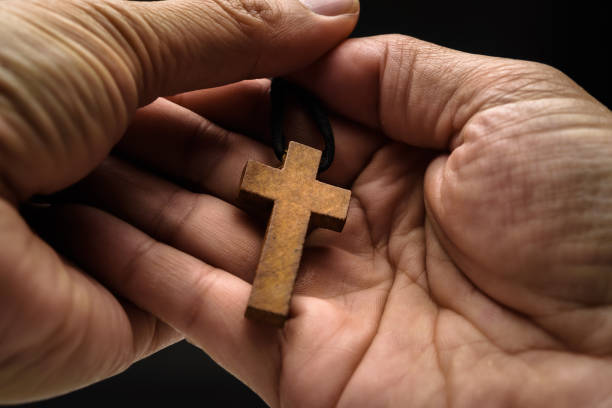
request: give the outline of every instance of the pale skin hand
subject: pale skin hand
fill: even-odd
[[[234,206],[241,169],[248,158],[275,164],[271,149],[263,143],[268,81],[253,81],[158,101],[138,112],[114,157],[61,197],[74,203],[31,212],[31,219],[42,235],[72,261],[54,276],[48,264],[33,265],[32,250],[44,244],[10,252],[3,262],[24,258],[20,275],[0,274],[3,308],[31,314],[1,314],[1,349],[31,340],[28,351],[1,359],[0,374],[17,370],[13,390],[45,371],[68,382],[75,368],[31,360],[72,339],[63,361],[90,356],[79,368],[108,376],[99,364],[118,360],[117,371],[137,357],[127,345],[96,338],[116,328],[127,337],[139,326],[147,335],[138,337],[150,352],[180,337],[170,327],[182,333],[257,392],[272,406],[604,406],[610,403],[612,329],[608,277],[612,267],[612,158],[612,116],[605,108],[557,71],[537,64],[462,54],[404,37],[385,37],[348,41],[294,79],[317,93],[332,111],[339,151],[333,166],[321,179],[332,183],[351,186],[354,198],[344,232],[317,231],[309,238],[292,306],[292,317],[281,332],[242,319],[263,230],[262,224]],[[55,310],[49,281],[67,285],[68,298],[114,306],[97,325],[57,324],[79,317],[82,308]],[[17,213],[6,204],[2,219],[3,249],[16,244]],[[50,274],[46,284],[25,277],[43,270]],[[5,281],[27,292],[27,300],[5,289]],[[40,325],[50,321],[49,336],[41,343]],[[183,188],[182,183],[206,192],[197,194]],[[241,133],[226,132],[204,118]],[[152,325],[156,315],[166,324]],[[123,300],[123,309],[111,293]]]
[[[139,305],[171,323],[274,406],[606,406],[610,401],[610,318],[607,279],[611,264],[612,221],[606,210],[612,198],[611,113],[559,72],[543,65],[463,54],[404,37],[350,40],[294,79],[316,92],[333,111],[339,156],[323,180],[352,188],[354,198],[345,230],[340,234],[320,230],[310,237],[300,273],[291,318],[282,332],[263,328],[242,319],[263,230],[233,206],[242,167],[248,158],[275,164],[270,148],[242,135],[223,131],[200,116],[261,140],[268,82],[249,82],[172,98],[176,104],[163,99],[141,111],[119,149],[122,157],[179,180],[186,180],[211,195],[194,194],[113,158],[68,196],[94,207],[70,206],[51,211],[57,221],[47,226],[61,242],[61,247]],[[122,251],[122,263],[102,268],[99,258],[88,256],[94,243]],[[164,296],[151,297],[139,292],[153,281],[164,287]],[[135,240],[131,247],[116,242],[118,233]],[[294,134],[301,140],[306,132],[296,119]],[[87,243],[78,238],[89,235],[99,238]],[[55,230],[70,224],[71,234]],[[129,287],[120,281],[130,275]]]

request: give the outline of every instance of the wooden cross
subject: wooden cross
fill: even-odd
[[[351,191],[320,182],[316,178],[322,151],[291,141],[282,168],[275,168],[249,160],[243,171],[239,196],[240,203],[263,209],[273,205],[245,316],[282,327],[288,315],[291,297],[307,232],[311,228],[320,227],[338,231],[342,231],[347,215]]]

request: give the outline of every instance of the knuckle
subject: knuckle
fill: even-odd
[[[226,12],[233,22],[237,25],[240,30],[249,35],[256,34],[262,27],[275,25],[280,21],[282,13],[278,6],[267,0],[216,0],[217,4]]]
[[[529,61],[504,59],[491,59],[490,63],[484,64],[473,72],[473,80],[482,83],[483,94],[487,95],[489,104],[499,105],[508,102],[514,102],[518,100],[532,100],[574,95],[577,89],[569,78],[555,68],[541,63]]]

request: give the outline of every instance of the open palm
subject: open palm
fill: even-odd
[[[293,79],[312,89],[332,111],[338,155],[323,180],[352,188],[353,198],[344,232],[314,231],[308,239],[292,304],[291,317],[281,331],[242,318],[267,221],[251,217],[235,205],[241,170],[248,158],[274,165],[273,151],[264,143],[268,80],[251,81],[159,100],[139,111],[114,154],[88,177],[56,197],[53,204],[26,208],[31,225],[66,258],[53,257],[43,243],[15,247],[40,253],[40,265],[21,265],[19,270],[47,270],[44,280],[56,282],[55,291],[44,290],[4,277],[16,289],[46,297],[29,302],[21,321],[0,320],[3,326],[28,335],[27,318],[46,311],[67,314],[66,325],[49,324],[47,336],[52,344],[28,361],[22,357],[40,342],[41,324],[34,335],[17,344],[1,361],[3,380],[22,393],[29,391],[9,381],[27,373],[27,385],[41,394],[66,390],[118,372],[134,361],[185,335],[274,406],[418,406],[595,405],[610,402],[612,319],[608,281],[612,262],[612,219],[606,214],[612,195],[611,114],[559,72],[534,64],[461,54],[401,36],[348,41]],[[316,140],[297,116],[293,138],[315,144]],[[89,327],[75,328],[76,323],[92,322]]]
[[[91,206],[64,206],[52,211],[63,251],[139,307],[155,314],[192,340],[274,406],[357,406],[530,405],[580,406],[606,402],[612,371],[608,276],[610,269],[612,226],[602,215],[610,198],[610,113],[555,71],[539,65],[437,51],[443,57],[467,60],[445,75],[449,81],[463,69],[473,75],[430,101],[414,89],[408,101],[400,99],[428,68],[425,62],[384,66],[381,87],[404,70],[413,70],[413,83],[397,83],[391,95],[367,86],[379,71],[350,71],[357,51],[365,68],[384,46],[390,54],[397,50],[392,38],[350,41],[296,78],[311,86],[337,114],[333,120],[339,152],[332,168],[322,176],[325,181],[351,187],[354,195],[344,232],[315,231],[308,239],[292,305],[292,316],[281,332],[249,322],[242,317],[266,222],[249,217],[234,206],[241,170],[248,158],[275,164],[271,150],[263,141],[268,81],[253,81],[161,100],[140,111],[116,153],[122,159],[111,159],[66,196]],[[316,144],[316,140],[299,116],[293,119],[294,138]],[[204,117],[255,138],[222,130]],[[175,184],[191,186],[194,193]],[[415,49],[427,46],[413,41]],[[379,112],[366,110],[379,105]]]

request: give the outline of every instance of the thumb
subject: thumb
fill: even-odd
[[[160,41],[157,45],[153,37],[146,40],[153,45],[147,51],[157,67],[164,67],[161,71],[147,73],[151,82],[148,91],[153,93],[172,94],[189,89],[215,86],[247,78],[268,77],[285,74],[313,61],[349,35],[356,22],[359,5],[358,0],[183,0],[152,4],[130,3],[131,12],[143,19],[140,27],[152,27],[151,22],[156,22],[156,29],[142,33],[141,38],[153,35]]]
[[[357,0],[167,0],[159,2],[145,2],[76,0],[51,2],[39,0],[24,1],[8,0],[0,3],[0,102],[0,194],[8,195],[16,201],[37,193],[49,193],[69,185],[83,176],[102,160],[123,133],[133,112],[156,97],[189,90],[215,86],[248,78],[281,75],[310,63],[348,35],[356,23],[359,5]]]

